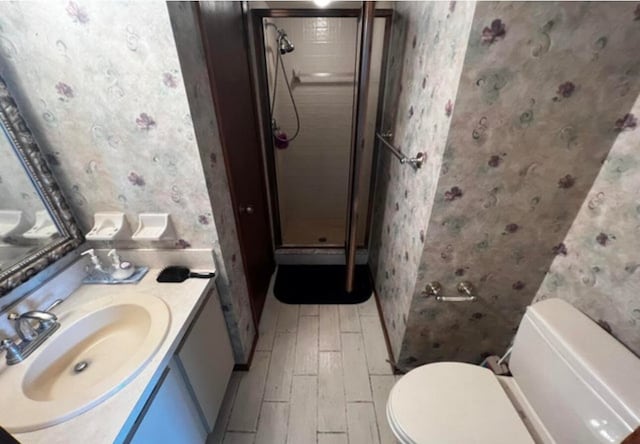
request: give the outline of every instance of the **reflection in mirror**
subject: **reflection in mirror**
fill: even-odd
[[[6,133],[3,130],[0,134],[0,157],[3,161],[0,166],[0,271],[10,267],[29,255],[34,253],[61,234],[50,216],[29,176],[20,161]]]
[[[0,77],[0,171],[0,296],[4,295],[24,282],[32,278],[78,246],[83,239],[65,200],[43,157],[37,144],[12,97],[4,80]],[[45,279],[50,270],[39,275]]]

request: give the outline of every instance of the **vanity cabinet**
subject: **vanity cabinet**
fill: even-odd
[[[208,434],[213,430],[217,417],[234,365],[233,353],[217,293],[214,287],[184,337],[180,345],[129,434],[128,442],[138,444],[167,442],[185,444],[203,444]]]
[[[217,417],[234,365],[233,354],[217,291],[213,290],[187,335],[177,355],[202,413],[204,423],[208,432],[212,431],[215,425]]]
[[[135,431],[128,442],[132,444],[167,443],[194,444],[202,444],[206,441],[207,433],[199,417],[199,413],[177,363],[174,358],[167,367],[139,419],[134,426]]]

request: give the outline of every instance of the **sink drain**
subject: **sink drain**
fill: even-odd
[[[90,364],[86,361],[80,361],[82,362],[78,362],[74,367],[74,372],[76,373],[80,373],[87,369],[89,365]]]

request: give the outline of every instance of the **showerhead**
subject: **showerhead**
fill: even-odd
[[[284,54],[293,52],[295,48],[293,44],[288,37],[284,30],[280,29],[278,32],[278,42],[280,54]]]

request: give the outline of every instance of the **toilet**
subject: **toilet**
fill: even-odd
[[[390,393],[387,404],[387,419],[396,438],[401,444],[456,443],[518,444],[523,443],[619,443],[640,425],[640,359],[580,311],[561,299],[548,299],[528,307],[516,335],[509,364],[512,376],[497,376],[487,368],[463,363],[445,362],[424,365],[409,372],[397,381]]]

